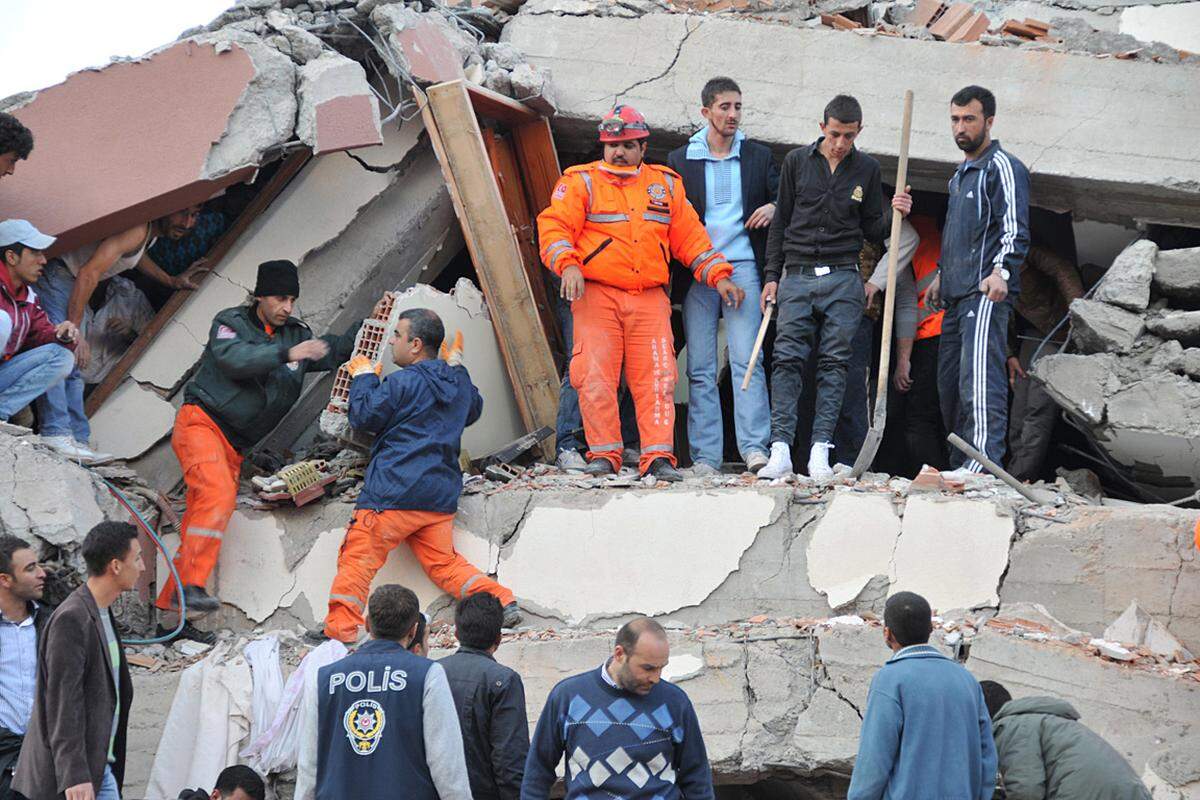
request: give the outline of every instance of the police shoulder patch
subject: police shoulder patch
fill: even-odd
[[[220,324],[217,329],[216,334],[216,339],[236,339],[237,335],[236,331],[230,327],[224,324]]]
[[[355,754],[362,756],[370,755],[378,748],[386,722],[385,714],[382,705],[375,700],[362,699],[353,703],[344,714],[343,725],[352,749]]]

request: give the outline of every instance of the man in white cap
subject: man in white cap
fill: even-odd
[[[6,421],[51,387],[62,382],[74,367],[75,360],[72,352],[78,335],[76,327],[69,321],[54,325],[41,307],[31,286],[39,278],[46,263],[44,251],[54,243],[56,238],[42,233],[26,220],[6,220],[0,223],[0,421]]]

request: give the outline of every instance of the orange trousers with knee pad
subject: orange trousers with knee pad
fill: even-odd
[[[339,553],[337,573],[332,585],[324,631],[327,636],[348,643],[356,641],[358,630],[363,623],[371,583],[392,549],[406,541],[432,582],[451,596],[459,598],[482,591],[492,594],[505,606],[514,601],[512,592],[480,571],[453,549],[453,514],[426,511],[357,509],[354,514]]]
[[[581,415],[588,446],[587,459],[606,458],[619,472],[623,448],[617,395],[622,369],[635,406],[641,445],[640,471],[644,472],[656,458],[666,458],[674,466],[673,442],[675,417],[674,394],[677,376],[669,298],[661,287],[633,292],[588,280],[582,297],[572,303],[574,334],[570,373],[571,382],[578,392]]]
[[[184,403],[177,415],[172,436],[172,447],[182,467],[186,490],[186,509],[181,522],[181,543],[173,562],[183,585],[204,587],[217,563],[222,539],[235,508],[242,457],[231,445],[215,422],[197,405]],[[156,606],[165,610],[178,607],[174,579],[168,578],[157,599]]]

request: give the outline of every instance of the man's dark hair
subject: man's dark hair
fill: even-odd
[[[852,95],[836,95],[825,107],[822,121],[827,124],[830,119],[835,119],[845,124],[862,123],[863,115],[860,103]]]
[[[410,652],[416,652],[416,648],[420,646],[425,635],[428,624],[424,613],[418,613],[416,628],[412,639],[409,644],[408,648]]]
[[[106,521],[98,524],[88,532],[82,545],[81,551],[90,576],[103,576],[111,560],[122,560],[128,555],[132,541],[137,539],[138,531],[131,523],[113,521]]]
[[[15,253],[18,259],[23,255],[26,250],[31,249],[19,242],[15,242],[8,245],[0,246],[0,263],[7,264],[7,255],[10,251]]]
[[[12,152],[16,154],[18,160],[23,160],[28,158],[33,148],[34,142],[32,132],[15,117],[8,113],[0,112],[0,155]]]
[[[436,357],[445,337],[445,331],[443,323],[439,316],[431,310],[426,308],[415,308],[406,310],[400,314],[398,320],[407,320],[409,324],[408,334],[410,339],[415,338],[421,339],[425,353],[431,357]]]
[[[737,83],[731,78],[723,76],[719,76],[709,79],[702,89],[701,98],[703,107],[707,108],[712,106],[720,94],[733,92],[741,95],[741,90]]]
[[[420,614],[418,598],[412,590],[398,584],[386,584],[377,588],[370,596],[367,610],[372,634],[375,638],[399,641],[410,633]]]
[[[13,535],[4,534],[0,536],[0,573],[12,575],[12,558],[16,551],[33,547],[28,542]]]
[[[462,645],[479,650],[487,650],[497,643],[500,638],[504,612],[500,601],[494,596],[485,592],[478,592],[464,598],[458,603],[455,614],[456,636]]]
[[[628,655],[634,652],[638,642],[643,634],[650,634],[666,641],[667,637],[665,629],[657,622],[647,617],[638,617],[624,624],[618,631],[615,644],[622,647],[623,651]]]
[[[912,592],[898,592],[886,601],[884,615],[884,624],[891,632],[894,639],[903,647],[927,643],[932,631],[932,613],[928,601],[921,596]]]
[[[1013,698],[1004,686],[996,682],[988,680],[980,681],[981,687],[990,718],[994,720],[1002,707]]]
[[[218,777],[214,789],[221,793],[222,798],[229,797],[240,788],[253,800],[265,800],[265,785],[263,779],[250,767],[243,765],[236,765],[224,768]]]
[[[964,107],[974,100],[981,102],[984,118],[994,117],[996,112],[996,100],[994,94],[986,88],[976,85],[969,85],[956,92],[951,100],[952,105]]]

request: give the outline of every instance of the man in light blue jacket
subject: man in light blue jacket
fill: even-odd
[[[890,598],[885,607],[885,641],[895,654],[872,679],[848,800],[990,800],[995,786],[997,758],[989,715],[980,686],[967,670],[928,644],[932,628],[930,604],[922,597],[910,592],[900,592]]]

